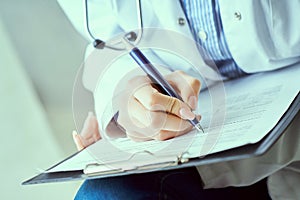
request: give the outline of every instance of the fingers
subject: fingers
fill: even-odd
[[[96,140],[93,138],[87,138],[89,139],[84,138],[74,130],[72,133],[73,139],[74,142],[76,146],[79,151],[94,143],[100,139]]]
[[[153,110],[149,110],[142,105],[137,99],[133,98],[132,97],[129,101],[127,110],[121,110],[124,111],[119,113],[118,122],[121,125],[133,130],[139,128],[145,128],[153,130],[158,130],[162,129],[175,131],[179,131],[186,128],[188,125],[189,127],[189,122],[175,115],[169,113]],[[131,125],[132,127],[128,126]]]
[[[72,133],[74,144],[75,142],[76,147],[79,151],[83,149],[84,147],[83,142],[82,144],[82,140],[79,134],[74,130]]]
[[[168,82],[178,91],[184,102],[186,102],[194,111],[197,107],[198,97],[200,91],[201,85],[200,81],[197,79],[193,77],[188,75],[182,71],[177,71],[175,72],[170,74],[165,77]]]
[[[151,139],[155,139],[164,140],[162,138],[170,138],[171,136],[161,136],[161,132],[162,130],[166,131],[173,132],[173,136],[176,135],[175,132],[185,132],[191,129],[192,125],[188,121],[181,118],[177,116],[164,112],[147,110],[143,105],[136,100],[137,99],[132,98],[129,103],[128,112],[123,111],[119,113],[118,122],[122,127],[126,127],[127,136],[136,141],[143,141]]]
[[[92,144],[101,139],[101,136],[98,129],[98,123],[96,118],[92,112],[89,112],[89,113],[84,123],[83,128],[80,134],[79,134],[75,131],[73,131],[73,139],[76,146],[78,150],[80,150]]]
[[[187,104],[176,98],[165,95],[159,92],[157,89],[153,88],[150,82],[145,81],[143,85],[142,83],[133,93],[133,96],[147,109],[153,111],[162,111],[174,114],[175,115],[184,119],[188,119],[192,120],[195,116],[193,112],[191,112],[191,109]]]
[[[164,140],[184,134],[193,128],[191,124],[186,120],[191,120],[195,118],[195,114],[190,109],[196,109],[198,100],[198,96],[201,84],[198,80],[182,72],[178,71],[166,76],[166,79],[179,94],[182,98],[183,101],[163,94],[155,88],[148,77],[144,76],[135,77],[129,81],[125,90],[119,95],[123,98],[115,98],[116,107],[119,112],[118,122],[126,131],[127,136],[133,140],[138,141],[143,141],[151,139]]]
[[[87,117],[84,123],[83,128],[80,134],[85,141],[98,141],[101,137],[100,132],[99,134],[98,123],[96,116],[92,113],[94,112],[89,112]],[[91,144],[86,144],[89,145]]]

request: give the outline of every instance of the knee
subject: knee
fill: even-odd
[[[104,199],[108,199],[106,198],[105,197],[105,189],[102,185],[101,181],[100,181],[96,179],[94,180],[87,180],[82,184],[77,193],[75,197],[75,200],[86,200],[95,199],[99,200]]]
[[[130,176],[120,177],[99,179],[87,180],[82,184],[77,193],[75,197],[75,200],[95,199],[99,200],[106,199],[104,200],[115,199],[149,199],[149,195],[152,195],[151,191],[151,187],[140,187],[143,185],[141,180],[137,180]],[[143,179],[143,183],[144,181],[146,179]],[[144,189],[148,188],[148,190]]]

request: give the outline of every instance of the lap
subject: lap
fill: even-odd
[[[107,199],[105,200],[114,199],[182,199],[213,199],[222,198],[239,199],[252,196],[256,199],[262,197],[258,199],[269,199],[265,180],[248,187],[240,187],[238,188],[232,187],[220,189],[213,189],[203,190],[201,179],[195,166],[190,168],[179,169],[173,170],[130,175],[108,178],[88,180],[83,183],[78,192],[75,199]]]

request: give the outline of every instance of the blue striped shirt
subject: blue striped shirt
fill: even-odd
[[[219,7],[218,0],[181,0],[182,6],[189,22],[190,27],[196,41],[208,54],[214,62],[218,68],[221,74],[229,78],[236,78],[247,74],[241,70],[237,65],[233,59],[227,45],[225,35],[223,31],[220,13],[219,12]]]

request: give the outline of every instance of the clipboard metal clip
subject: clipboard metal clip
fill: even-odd
[[[178,156],[171,155],[162,155],[158,156],[149,151],[140,151],[142,152],[137,152],[131,155],[128,159],[124,160],[105,163],[92,163],[87,165],[83,171],[85,175],[89,176],[102,175],[117,173],[120,173],[128,171],[137,170],[148,170],[168,167],[171,166],[175,166],[179,164],[188,162],[189,160],[185,153],[183,153]]]

